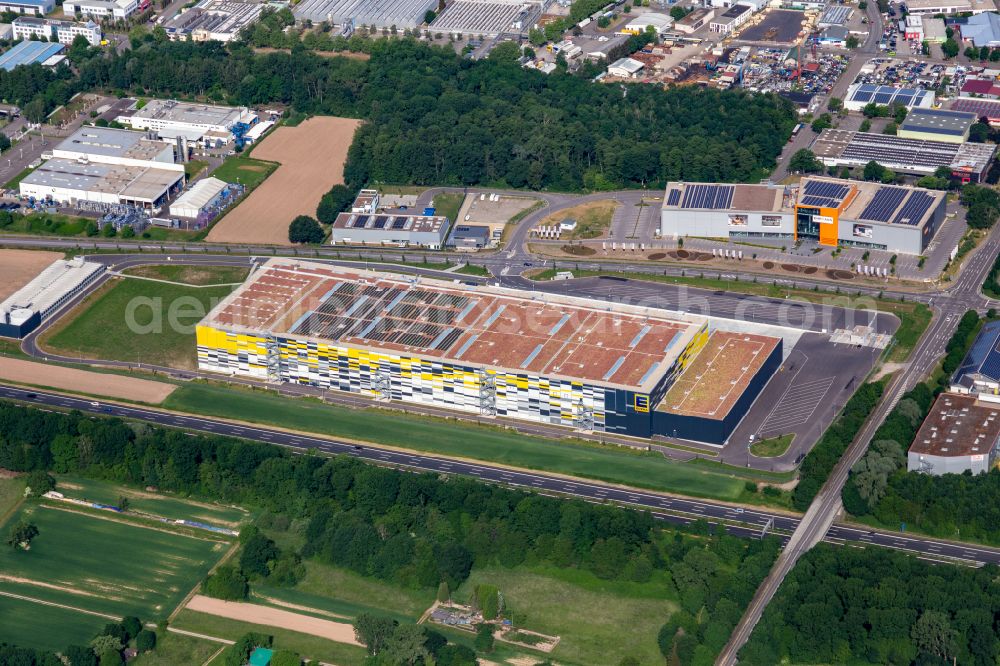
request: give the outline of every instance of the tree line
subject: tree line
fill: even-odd
[[[351,116],[367,120],[355,136],[345,170],[346,181],[354,188],[368,182],[450,185],[493,185],[519,188],[567,190],[659,187],[671,179],[718,182],[753,181],[769,173],[796,121],[791,104],[775,95],[684,86],[667,90],[647,85],[608,86],[566,73],[544,74],[522,68],[513,58],[501,57],[472,61],[456,55],[452,49],[425,44],[411,38],[373,40],[369,60],[321,56],[298,44],[286,52],[258,53],[242,42],[225,45],[215,42],[169,42],[164,35],[148,34],[123,53],[73,46],[69,65],[53,69],[31,66],[0,73],[0,97],[23,106],[32,105],[43,116],[81,90],[105,89],[138,95],[200,99],[242,105],[285,104],[291,113]]]
[[[984,666],[996,664],[1000,651],[996,628],[1000,618],[1000,571],[992,564],[978,569],[928,563],[893,550],[871,547],[857,549],[821,543],[804,555],[780,587],[740,654],[740,663],[750,666],[769,666],[780,663],[879,664],[934,666],[957,664]]]
[[[120,666],[125,662],[124,649],[131,646],[139,655],[154,651],[157,643],[157,636],[154,631],[144,628],[140,619],[134,616],[127,616],[120,621],[107,623],[97,636],[88,645],[70,645],[59,654],[53,652],[0,643],[0,666],[84,666]]]
[[[364,463],[352,457],[296,456],[277,446],[212,435],[195,435],[115,418],[91,418],[78,413],[48,413],[0,401],[0,467],[30,473],[41,470],[82,475],[258,507],[266,513],[264,528],[287,529],[292,519],[305,522],[302,549],[280,548],[255,525],[242,530],[239,561],[220,568],[204,582],[203,592],[228,599],[244,598],[255,581],[292,586],[301,578],[303,560],[311,558],[404,587],[454,590],[466,580],[472,567],[542,564],[585,571],[603,580],[655,584],[667,596],[678,599],[683,612],[671,617],[659,638],[664,654],[678,653],[681,665],[710,663],[776,557],[778,542],[739,539],[698,523],[686,534],[665,532],[647,512],[548,497],[487,484],[469,478],[407,473]]]

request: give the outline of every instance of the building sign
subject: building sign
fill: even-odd
[[[821,224],[834,224],[834,219],[832,216],[820,215],[814,215],[812,219],[815,222]]]
[[[853,224],[853,236],[857,238],[864,238],[869,239],[873,238],[873,229],[870,225]]]
[[[761,215],[761,225],[771,227],[777,227],[781,226],[783,220],[782,216],[770,215]]]
[[[638,412],[649,413],[649,395],[634,394],[634,410]]]
[[[748,215],[729,214],[729,226],[738,226],[740,227],[748,225]]]
[[[975,463],[980,463],[985,461],[985,454],[976,454],[970,456],[970,462]]]

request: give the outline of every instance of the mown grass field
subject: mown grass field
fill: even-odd
[[[740,497],[744,483],[736,477],[686,464],[669,461],[660,455],[628,452],[609,447],[589,446],[531,437],[492,427],[398,414],[389,415],[379,410],[355,410],[299,399],[281,397],[271,392],[231,389],[201,384],[180,386],[162,405],[171,410],[235,419],[423,451],[481,460],[697,496],[733,499]]]
[[[367,655],[365,648],[336,642],[302,633],[239,621],[185,609],[176,616],[171,624],[173,627],[215,637],[234,640],[249,632],[257,632],[274,636],[274,649],[289,649],[298,653],[304,658],[337,664],[339,666],[363,666]]]
[[[459,193],[444,193],[436,195],[433,199],[433,205],[436,210],[436,215],[447,217],[452,224],[456,224],[459,211],[466,196]]]
[[[22,595],[46,603],[115,616],[136,615],[146,622],[166,617],[224,553],[231,542],[216,536],[194,537],[171,531],[167,526],[154,528],[144,526],[112,512],[90,512],[85,509],[44,500],[24,503],[6,524],[23,518],[35,524],[40,532],[27,551],[5,548],[0,551],[0,592]],[[67,623],[65,633],[60,622],[47,621],[47,636],[38,635],[37,641],[45,640],[44,648],[61,649],[78,637],[86,626],[93,635],[107,619],[73,611],[83,619]],[[12,625],[0,621],[0,641],[21,643]],[[46,617],[56,607],[37,603],[36,615]]]
[[[239,507],[196,501],[174,496],[148,492],[110,482],[67,475],[57,475],[57,490],[74,499],[84,499],[100,503],[116,505],[119,497],[125,496],[128,500],[130,509],[171,519],[193,520],[236,529],[251,517],[251,513]]]
[[[23,478],[0,478],[0,524],[2,524],[7,516],[14,508],[23,496],[25,485]]]
[[[655,580],[643,585],[602,581],[585,572],[571,572],[578,580],[562,580],[549,572],[541,573],[523,567],[515,569],[492,568],[474,569],[470,577],[454,594],[454,600],[466,602],[476,585],[485,583],[496,585],[502,593],[506,607],[513,612],[515,626],[561,637],[560,643],[551,654],[554,661],[587,664],[616,664],[625,656],[636,656],[641,664],[660,664],[663,660],[656,643],[657,632],[670,614],[677,610],[679,604],[666,598],[668,592],[664,582]]]
[[[65,356],[105,359],[192,369],[196,364],[195,326],[216,303],[233,290],[227,286],[199,288],[134,279],[114,279],[97,290],[55,327],[42,336],[39,343],[43,348]],[[231,277],[228,273],[222,273],[221,278]]]
[[[125,274],[198,286],[228,285],[241,283],[246,279],[248,272],[247,268],[236,266],[216,266],[173,264],[155,264],[142,266],[126,269]]]
[[[232,183],[238,183],[250,190],[254,188],[266,179],[278,166],[274,163],[237,155],[229,158],[210,174],[224,181]]]
[[[287,601],[300,600],[293,602],[308,606],[312,606],[343,615],[352,617],[363,611],[367,611],[390,615],[400,620],[415,621],[433,603],[435,595],[433,590],[415,590],[405,589],[371,578],[367,578],[346,570],[331,566],[312,560],[306,560],[306,575],[293,590],[278,590],[260,587],[260,594]]]

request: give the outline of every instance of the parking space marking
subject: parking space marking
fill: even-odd
[[[789,386],[768,415],[760,429],[761,433],[778,431],[790,429],[805,423],[811,418],[834,381],[834,377],[827,377],[806,382],[797,385],[794,383]]]

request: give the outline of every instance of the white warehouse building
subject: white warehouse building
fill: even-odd
[[[71,45],[77,36],[84,36],[90,45],[99,45],[103,37],[100,26],[91,21],[79,23],[74,22],[33,17],[19,17],[12,22],[12,34],[14,39],[20,39],[29,40],[33,37],[44,38],[51,42],[56,41],[63,44]]]
[[[224,145],[232,141],[234,129],[239,123],[250,127],[258,122],[258,115],[246,107],[234,107],[155,99],[150,101],[130,115],[122,115],[117,118],[118,122],[137,130],[153,130],[161,137],[172,139],[182,136],[189,141],[215,146]]]
[[[64,14],[68,16],[79,14],[83,16],[100,19],[125,20],[141,8],[139,0],[66,0],[63,5]]]

